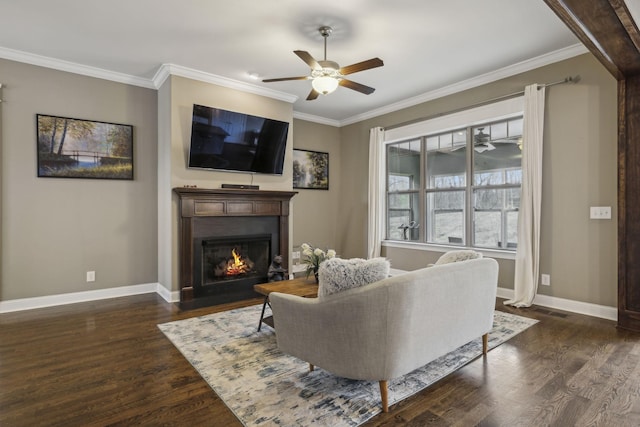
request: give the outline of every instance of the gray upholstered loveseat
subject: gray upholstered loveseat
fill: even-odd
[[[487,334],[492,328],[497,286],[498,264],[494,259],[484,258],[421,269],[385,279],[365,286],[318,298],[305,298],[277,293],[269,294],[274,318],[278,346],[282,351],[321,368],[339,376],[352,379],[379,381],[383,410],[388,412],[387,380],[402,376],[463,345],[482,336],[486,353]]]

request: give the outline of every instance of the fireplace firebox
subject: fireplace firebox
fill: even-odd
[[[266,282],[271,256],[271,234],[262,235],[251,235],[195,238],[194,257],[194,292],[196,297],[226,294],[248,298],[253,296],[253,285]]]

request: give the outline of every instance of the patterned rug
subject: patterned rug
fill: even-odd
[[[277,348],[274,330],[266,325],[257,333],[257,324],[260,316],[261,304],[240,309],[157,325],[245,426],[306,426],[310,425],[329,426],[357,426],[381,412],[378,382],[356,381],[337,377],[319,368],[310,373],[306,362],[280,352]],[[405,376],[388,382],[390,405],[411,396],[481,355],[482,339],[478,339]],[[494,348],[536,323],[536,320],[496,311],[493,329],[489,336],[489,347]]]

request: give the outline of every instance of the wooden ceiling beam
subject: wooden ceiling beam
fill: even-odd
[[[640,52],[640,31],[636,23],[630,13],[628,9],[624,0],[609,0],[611,5],[615,10],[622,24],[625,28],[631,40],[635,46]]]
[[[607,69],[617,80],[621,80],[628,76],[640,74],[640,32],[623,0],[543,0],[547,4],[591,52]]]

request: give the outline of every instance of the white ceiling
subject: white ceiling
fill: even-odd
[[[576,38],[542,0],[398,0],[393,2],[380,0],[326,0],[313,2],[298,0],[120,0],[98,1],[76,0],[0,0],[0,57],[124,81],[150,87],[157,85],[157,72],[163,64],[174,64],[173,70],[216,79],[263,93],[295,96],[294,111],[298,117],[313,118],[340,125],[366,115],[403,106],[415,99],[492,80],[586,51]],[[317,59],[323,59],[323,41],[316,29],[322,24],[335,28],[328,41],[328,58],[344,66],[378,56],[385,62],[383,67],[352,74],[350,79],[377,89],[369,96],[341,87],[332,94],[310,101],[304,100],[311,89],[309,81],[266,83],[251,80],[247,73],[256,73],[262,78],[271,78],[308,75],[309,67],[294,54],[292,50],[306,50]]]

